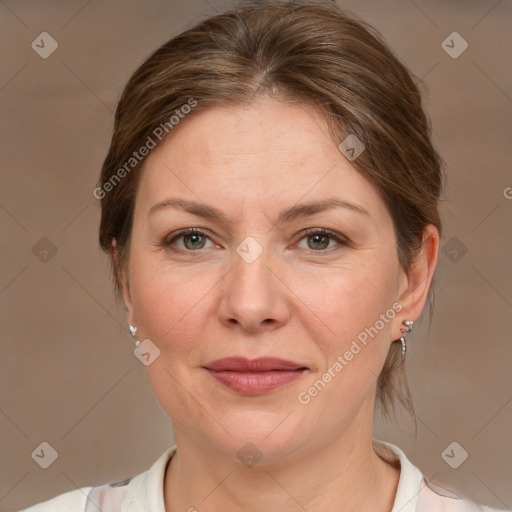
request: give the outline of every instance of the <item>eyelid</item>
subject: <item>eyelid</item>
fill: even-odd
[[[323,228],[308,228],[298,233],[294,245],[298,244],[303,239],[309,236],[320,234],[321,235],[328,236],[340,246],[349,246],[351,243],[347,237],[337,232]],[[208,230],[200,228],[185,228],[172,233],[164,238],[159,245],[169,249],[172,246],[174,241],[188,235],[196,234],[208,239],[213,243],[218,246],[207,233]],[[198,253],[200,254],[207,249],[199,249],[195,251],[186,249],[176,248],[175,252]],[[304,249],[314,254],[320,254],[330,252],[337,247],[333,247],[325,250],[320,250]]]
[[[190,235],[196,234],[205,238],[206,238],[216,245],[215,243],[207,233],[207,230],[199,228],[185,228],[172,233],[164,238],[159,245],[166,247],[171,247],[174,241],[185,236]],[[180,251],[184,251],[188,253],[199,252],[205,249],[202,249],[195,251],[186,250],[182,249],[177,249]]]
[[[308,229],[301,231],[297,236],[298,239],[296,243],[300,242],[303,238],[317,234],[329,236],[332,240],[336,241],[338,245],[345,246],[349,246],[351,243],[349,239],[345,236],[337,232],[324,228],[308,228]],[[335,248],[331,248],[331,249],[316,251],[309,249],[310,252],[315,253],[322,253],[331,252],[329,251]]]

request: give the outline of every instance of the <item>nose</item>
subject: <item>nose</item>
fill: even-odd
[[[280,276],[279,271],[273,270],[278,266],[272,263],[269,251],[265,250],[253,261],[245,258],[234,252],[232,268],[223,279],[222,295],[219,306],[219,314],[222,323],[231,329],[237,326],[244,331],[255,333],[259,331],[274,330],[286,324],[290,317],[289,290],[285,284],[284,276]]]

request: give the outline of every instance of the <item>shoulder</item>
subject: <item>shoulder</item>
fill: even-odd
[[[122,482],[116,483],[106,484],[94,487],[85,487],[59,495],[49,500],[35,505],[20,512],[99,512],[117,512],[121,510],[122,504],[127,492],[131,478]]]
[[[432,512],[436,511],[443,512],[510,512],[503,509],[498,509],[479,504],[438,486],[423,476],[423,480],[419,496],[417,508],[417,512]]]
[[[440,487],[428,480],[426,476],[411,462],[400,448],[388,442],[373,438],[373,447],[380,456],[389,462],[399,464],[401,470],[394,505],[391,512],[512,512],[501,509],[497,509],[478,504]]]
[[[90,487],[86,487],[79,489],[62,494],[44,502],[34,505],[20,512],[84,512],[87,499],[87,496],[92,488]]]
[[[51,499],[37,504],[25,509],[19,512],[98,512],[99,509],[103,512],[140,512],[144,511],[159,512],[164,512],[163,484],[166,466],[176,450],[176,444],[163,453],[147,471],[118,483],[108,483],[93,487],[84,487],[62,494]]]

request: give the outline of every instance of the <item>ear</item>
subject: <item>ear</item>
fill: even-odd
[[[119,286],[127,312],[127,320],[129,324],[136,326],[133,304],[131,295],[128,271],[126,268],[120,268],[119,256],[118,254],[117,241],[113,238],[112,245],[112,249],[113,267],[119,280]]]
[[[123,299],[127,312],[127,319],[129,324],[136,326],[137,324],[135,318],[133,304],[131,296],[130,286],[129,282],[128,273],[124,271],[120,279],[120,283]]]
[[[400,280],[398,300],[403,307],[399,315],[400,321],[407,320],[416,321],[424,308],[438,259],[440,237],[438,229],[434,225],[430,224],[424,228],[422,240],[422,245],[415,260],[411,263],[411,267],[407,273],[403,272]],[[396,327],[393,340],[401,337],[400,329],[404,326],[401,325]]]

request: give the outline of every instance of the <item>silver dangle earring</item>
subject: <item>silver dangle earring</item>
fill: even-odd
[[[412,331],[412,327],[414,323],[415,322],[408,320],[406,320],[402,322],[406,327],[406,329],[400,329],[401,333],[405,335],[406,334]],[[406,350],[407,349],[405,336],[402,336],[400,339],[402,346],[402,360],[406,359],[405,358]]]
[[[137,348],[140,344],[140,341],[136,340],[135,337],[135,336],[137,332],[137,327],[133,326],[130,323],[129,326],[130,333],[132,337],[135,341],[135,345]]]

